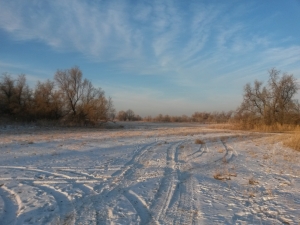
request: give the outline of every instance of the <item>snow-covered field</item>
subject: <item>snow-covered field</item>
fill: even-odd
[[[0,225],[20,224],[206,224],[300,224],[300,153],[283,147],[280,142],[276,142],[278,134],[274,135],[209,129],[207,127],[193,124],[166,124],[124,123],[122,129],[99,129],[67,128],[43,129],[32,127],[18,128],[0,127]]]

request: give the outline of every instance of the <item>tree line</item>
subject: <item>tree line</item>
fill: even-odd
[[[15,79],[9,73],[4,73],[0,79],[0,116],[8,118],[17,121],[55,120],[69,123],[84,124],[88,123],[93,124],[100,122],[106,122],[114,119],[115,115],[112,99],[106,97],[104,91],[100,88],[94,87],[91,81],[83,78],[82,71],[76,66],[72,68],[64,70],[57,70],[54,76],[54,81],[48,80],[44,82],[38,81],[34,89],[31,89],[26,82],[26,75],[22,74]]]
[[[244,128],[251,128],[256,125],[266,125],[268,126],[276,124],[285,125],[283,124],[298,125],[300,122],[300,103],[294,98],[299,88],[297,80],[292,74],[282,73],[276,68],[269,70],[269,79],[265,86],[263,82],[255,80],[253,84],[248,83],[244,86],[243,101],[237,110],[225,112],[196,112],[190,116],[173,116],[160,114],[154,117],[148,116],[143,118],[135,113],[130,108],[126,111],[121,110],[116,114],[111,97],[106,97],[103,89],[94,87],[91,81],[83,78],[82,71],[76,66],[70,69],[56,71],[53,81],[49,80],[42,82],[38,81],[34,89],[31,89],[26,82],[26,75],[22,74],[14,79],[9,73],[4,73],[0,78],[0,117],[6,117],[16,121],[27,121],[48,120],[64,122],[70,124],[95,124],[102,122],[112,121],[116,119],[120,121],[134,121],[163,122],[188,122],[211,123],[226,123],[230,122],[239,124]]]
[[[268,71],[269,75],[268,81],[265,86],[263,82],[255,80],[253,84],[247,83],[244,87],[243,100],[239,107],[235,111],[221,112],[196,112],[189,117],[185,115],[177,116],[164,115],[160,114],[154,117],[149,116],[142,118],[139,116],[135,117],[132,110],[125,111],[120,111],[117,116],[117,119],[121,121],[133,121],[142,120],[150,122],[188,122],[211,123],[233,123],[238,125],[243,128],[253,128],[254,126],[261,125],[271,126],[275,124],[286,125],[299,125],[300,121],[300,104],[295,97],[299,89],[299,84],[293,74],[284,73],[274,68]]]
[[[221,111],[223,112],[196,112],[190,116],[185,115],[179,116],[175,116],[165,115],[159,114],[158,116],[154,117],[149,116],[144,118],[145,121],[154,122],[189,122],[208,123],[224,123],[228,122],[231,117],[232,113],[232,111],[226,112]]]
[[[233,113],[233,111],[225,112],[224,111],[220,112],[196,112],[191,116],[184,115],[180,116],[171,116],[167,114],[166,115],[160,114],[154,117],[150,116],[142,117],[134,113],[133,110],[130,109],[126,111],[120,110],[115,118],[120,121],[136,121],[157,122],[189,122],[210,123],[225,123],[229,121],[232,117]]]

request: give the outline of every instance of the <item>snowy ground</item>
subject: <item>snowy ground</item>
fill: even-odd
[[[32,127],[19,128],[11,127],[0,127],[0,224],[141,224],[296,224],[300,224],[300,153],[283,147],[275,141],[277,135],[268,135],[240,132],[208,129],[207,127],[193,124],[170,124],[124,123],[124,128],[104,130],[94,129],[43,129]],[[204,144],[195,144],[196,139],[202,140]]]

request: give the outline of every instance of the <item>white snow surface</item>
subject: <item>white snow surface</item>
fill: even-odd
[[[300,224],[300,153],[285,147],[279,142],[274,141],[279,134],[267,134],[211,129],[199,124],[176,124],[122,123],[122,128],[109,129],[89,128],[53,128],[49,129],[34,127],[0,127],[0,225],[20,224],[32,224],[209,224]],[[202,144],[195,144],[196,139],[203,140]]]

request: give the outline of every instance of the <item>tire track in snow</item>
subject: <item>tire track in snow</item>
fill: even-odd
[[[178,179],[175,191],[174,191],[172,199],[167,210],[166,215],[168,219],[168,224],[191,224],[196,223],[198,219],[197,215],[200,208],[195,200],[194,180],[193,175],[190,171],[191,169],[181,171],[182,167],[177,167],[177,175]],[[201,145],[201,147],[195,152],[189,155],[194,155],[200,152],[200,156],[203,154],[205,145]],[[184,164],[187,167],[189,164],[190,158],[187,158]]]
[[[110,205],[110,209],[112,207],[111,204],[115,204],[112,202],[121,195],[125,196],[126,188],[131,184],[137,180],[132,180],[132,176],[136,171],[137,168],[141,166],[141,161],[146,157],[147,159],[147,151],[148,153],[157,142],[153,142],[144,146],[138,150],[136,152],[130,161],[126,163],[124,167],[120,170],[115,172],[113,178],[102,185],[102,188],[100,184],[97,188],[101,187],[97,195],[91,196],[92,200],[90,201],[94,202],[93,208],[97,210],[103,211],[107,211],[107,205]],[[138,211],[134,208],[141,218],[142,221],[147,220],[145,216],[148,213],[143,213],[143,211]],[[103,215],[100,216],[96,214],[95,221],[103,221]],[[131,199],[135,197],[130,194],[126,196]],[[107,222],[112,223],[111,218],[106,218]],[[151,155],[155,153],[152,150]],[[137,197],[134,198],[138,199]],[[81,215],[84,216],[86,215]]]
[[[61,172],[65,171],[73,174],[82,175],[80,176],[85,177],[89,179],[96,179],[99,177],[96,177],[87,173],[80,171],[82,172],[77,171],[73,169],[58,169],[58,171],[63,171]],[[77,169],[79,169],[78,167]]]
[[[236,151],[234,154],[234,148],[230,146],[223,141],[221,141],[226,151],[226,153],[223,158],[224,158],[226,162],[228,162],[232,161],[235,155],[236,155]]]
[[[0,169],[14,169],[26,171],[40,172],[41,173],[55,176],[60,177],[62,177],[66,179],[74,179],[74,177],[71,177],[66,175],[53,172],[47,171],[41,169],[28,167],[9,166],[0,166]]]
[[[51,195],[54,197],[57,204],[59,208],[60,219],[60,224],[74,224],[75,222],[75,217],[76,215],[73,204],[69,199],[68,196],[69,195],[59,191],[52,187],[47,185],[43,185],[38,187],[49,195]]]
[[[1,218],[0,219],[0,224],[16,224],[18,215],[19,215],[20,210],[21,206],[21,201],[19,196],[13,191],[7,188],[7,187],[3,185],[4,186],[0,187],[0,195],[2,198],[4,202],[4,212]]]
[[[219,157],[216,159],[210,159],[209,156],[205,157],[209,159],[209,160],[195,164],[189,169],[188,170],[189,172],[200,171],[204,170],[207,171],[211,170],[215,170],[216,166],[218,166],[218,163],[227,162],[226,160],[229,159],[229,161],[232,161],[233,157],[229,155],[232,153],[230,153],[228,154],[225,148],[225,154],[223,155],[219,158]],[[204,144],[203,153],[207,153],[214,154],[214,151],[209,149],[206,142],[205,146]],[[186,163],[191,164],[192,158],[191,160],[187,160]],[[225,145],[221,144],[222,148],[224,148],[224,146]],[[229,158],[232,157],[232,159]],[[203,155],[202,153],[201,156]],[[230,149],[229,151],[231,151]],[[233,150],[232,152],[234,152]],[[235,155],[237,155],[236,153]]]
[[[146,145],[141,148],[139,149],[141,150],[136,150],[136,152],[133,156],[132,159],[125,164],[124,167],[112,174],[112,178],[113,177],[123,176],[131,167],[135,165],[138,160],[140,159],[143,154],[149,150],[152,146],[156,144],[156,142],[151,142],[151,143]]]
[[[138,179],[131,179],[135,176],[133,176],[136,172],[137,168],[139,168],[138,172],[138,176],[141,176],[140,172],[144,169],[140,168],[143,163],[143,162],[148,161],[155,152],[159,150],[158,148],[155,148],[151,152],[150,150],[154,145],[157,147],[156,143],[154,142],[149,144],[145,146],[143,146],[142,150],[138,153],[129,161],[130,163],[131,164],[127,163],[126,171],[121,171],[121,177],[118,177],[117,183],[111,189],[107,189],[106,191],[101,192],[101,194],[97,196],[97,202],[99,202],[101,206],[98,205],[97,207],[100,207],[101,210],[106,210],[105,205],[109,205],[117,198],[121,195],[126,195],[127,188]],[[148,213],[136,211],[139,215],[143,221],[148,221],[147,220],[144,215]],[[175,153],[174,153],[172,157],[174,162]],[[132,199],[132,195],[128,194],[127,197],[131,197]],[[173,145],[168,147],[168,149],[172,147]],[[142,201],[140,200],[141,205]],[[149,216],[150,218],[150,214],[149,212]],[[105,203],[105,204],[104,206],[103,203]],[[151,154],[146,154],[149,153]]]
[[[134,192],[130,190],[128,191],[124,191],[123,195],[127,198],[134,208],[138,214],[141,220],[140,224],[147,224],[150,220],[151,216],[148,206],[144,200]]]
[[[111,179],[108,180],[108,181],[101,183],[103,184],[97,185],[94,189],[94,190],[97,189],[98,190],[97,192],[101,194],[107,186],[110,189],[107,191],[111,191],[118,187],[120,183],[124,181],[126,176],[128,176],[127,173],[135,167],[140,158],[156,144],[156,142],[152,142],[140,148],[139,147],[136,149],[134,154],[131,160],[126,163],[122,168],[111,175]]]
[[[87,194],[95,194],[94,190],[84,183],[88,183],[93,182],[91,183],[99,182],[97,179],[93,178],[93,180],[80,177],[71,177],[67,175],[48,171],[36,168],[21,167],[11,166],[0,166],[0,168],[13,169],[27,171],[40,172],[39,177],[41,174],[45,174],[53,176],[60,177],[60,179],[58,179],[44,180],[44,177],[29,178],[4,178],[0,179],[1,180],[11,180],[28,181],[26,182],[29,186],[31,182],[32,186],[36,184],[45,184],[62,183],[71,184],[79,188]],[[40,178],[40,180],[35,179]]]
[[[152,159],[146,154],[150,152],[150,156],[154,155],[154,151],[149,151],[154,147],[156,146],[156,142],[154,142],[147,145],[142,148],[143,151],[140,151],[138,155],[137,155],[131,160],[129,165],[127,165],[126,169],[121,173],[121,177],[118,178],[119,182],[119,184],[122,184],[123,181],[130,180],[131,175],[135,173],[136,170],[141,164],[142,166],[144,161],[148,161],[150,159],[146,160],[148,158]],[[124,186],[125,189],[130,184],[128,183],[122,186]]]
[[[71,201],[68,199],[68,195],[58,191],[52,187],[47,184],[59,184],[59,183],[68,185],[69,183],[73,188],[77,188],[84,192],[84,198],[88,197],[86,196],[97,194],[91,187],[86,184],[90,182],[95,183],[100,181],[93,178],[93,180],[89,179],[80,177],[72,177],[62,174],[47,171],[35,168],[19,167],[15,167],[11,166],[5,168],[12,169],[39,172],[38,177],[42,174],[53,175],[51,176],[60,177],[57,179],[53,178],[49,180],[47,179],[37,177],[33,178],[12,178],[8,180],[16,180],[25,182],[27,186],[35,187],[42,190],[48,195],[52,195],[55,199],[60,210],[65,215],[61,215],[60,222],[62,224],[69,224],[75,221],[75,216],[76,214],[74,208],[70,211],[70,205],[72,205]],[[17,221],[16,224],[21,224],[23,221]],[[48,168],[51,169],[51,167]],[[57,221],[52,221],[55,222]]]
[[[201,203],[199,197],[197,196],[197,192],[196,188],[198,183],[197,180],[193,177],[192,178],[193,198],[192,196],[193,203],[193,219],[192,224],[203,224],[203,221],[200,219],[202,214],[200,210],[201,208]]]
[[[35,184],[41,184],[44,182],[45,184],[49,183],[53,184],[58,183],[56,184],[63,183],[68,183],[72,181],[72,182],[77,183],[93,183],[102,182],[102,181],[107,178],[104,175],[103,178],[99,179],[88,179],[80,177],[65,179],[61,178],[47,179],[40,178],[40,180],[37,180],[37,178],[23,178],[13,177],[15,178],[10,177],[4,178],[0,178],[0,181],[12,181],[12,180],[28,182],[32,182]]]
[[[220,158],[214,161],[214,162],[218,162],[222,161],[227,163],[233,160],[235,155],[236,157],[237,155],[237,153],[232,146],[230,146],[227,144],[222,140],[220,141],[222,145],[222,146],[225,150],[225,154]]]
[[[182,172],[178,169],[178,175],[179,181],[177,185],[177,187],[174,193],[174,196],[176,196],[176,199],[173,199],[173,207],[168,209],[167,213],[170,218],[172,222],[172,224],[192,224],[193,218],[190,213],[192,206],[191,207],[192,201],[191,194],[193,195],[192,190],[193,192],[193,189],[190,183],[191,183],[191,175],[186,172]]]
[[[167,151],[167,160],[166,164],[167,164],[165,169],[164,176],[161,182],[157,192],[154,198],[154,202],[152,204],[150,208],[150,211],[152,215],[152,221],[150,222],[156,223],[158,222],[162,224],[165,222],[160,217],[164,216],[167,210],[172,198],[174,191],[176,187],[177,173],[175,170],[176,163],[178,162],[178,154],[179,145],[183,142],[181,141],[182,142],[177,142],[170,146]]]
[[[205,144],[201,144],[198,150],[194,152],[193,153],[188,155],[186,161],[187,162],[196,158],[201,157],[204,152],[205,152],[205,148],[203,148],[207,146]]]

